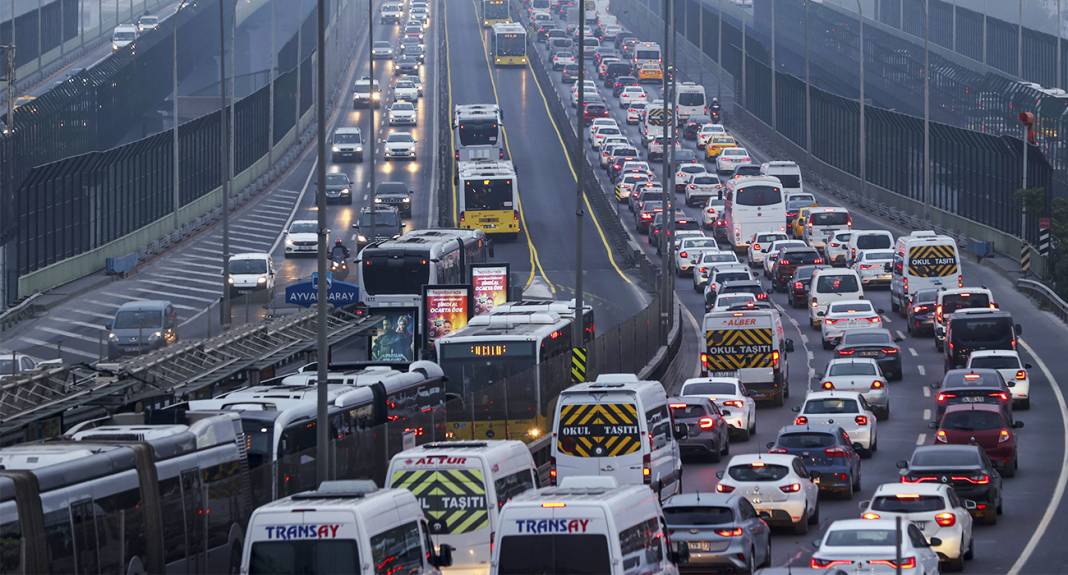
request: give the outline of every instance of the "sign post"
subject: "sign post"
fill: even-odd
[[[286,304],[309,307],[318,303],[318,274],[314,272],[309,280],[293,284],[287,287],[285,293]],[[359,300],[359,286],[352,284],[333,280],[332,275],[328,273],[326,279],[326,284],[327,303],[339,307],[356,304]]]

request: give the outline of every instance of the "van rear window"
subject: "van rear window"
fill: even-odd
[[[361,568],[356,540],[296,540],[256,542],[252,546],[249,567],[249,574],[294,575],[312,573],[357,573]]]
[[[862,234],[857,236],[857,248],[860,250],[883,249],[888,249],[892,247],[892,242],[889,236],[882,234]]]
[[[769,464],[763,464],[761,465],[743,465],[731,466],[728,470],[729,477],[735,480],[744,482],[775,481],[782,479],[788,474],[789,470],[786,466]]]
[[[856,278],[852,275],[843,274],[841,275],[823,275],[818,278],[816,286],[816,293],[847,293],[861,291]]]
[[[961,309],[972,308],[987,308],[990,304],[990,299],[986,293],[957,293],[943,295],[942,301],[943,309],[943,314],[949,314]]]
[[[602,534],[543,534],[541,535],[510,535],[502,538],[497,572],[501,575],[590,575],[612,572],[612,566],[609,556],[607,538]]]
[[[958,344],[987,344],[1010,340],[1013,334],[1013,327],[1011,318],[1007,317],[985,318],[967,317],[953,318],[950,325],[954,342]]]
[[[815,212],[810,214],[810,223],[816,226],[842,226],[849,224],[849,214],[845,212]]]
[[[637,408],[633,403],[589,403],[561,405],[557,435],[557,447],[561,453],[579,457],[609,457],[625,455],[640,451],[641,447],[640,429]]]

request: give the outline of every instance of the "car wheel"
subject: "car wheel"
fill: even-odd
[[[700,293],[703,291],[701,290],[700,286],[696,283],[693,284],[694,290],[695,292]]]
[[[746,558],[746,564],[744,568],[743,573],[750,575],[755,572],[755,558],[754,560],[755,550],[752,548],[750,548]]]
[[[715,448],[709,450],[709,457],[712,463],[716,463],[720,462],[722,457],[722,452],[721,447],[717,445],[713,447]]]
[[[900,308],[898,304],[896,299],[894,298],[893,294],[891,294],[890,299],[891,307],[891,311],[894,312],[899,312]]]
[[[1017,409],[1024,410],[1030,410],[1030,402],[1029,398],[1025,398],[1020,400],[1016,403]]]
[[[730,454],[730,447],[729,432],[723,438],[722,444],[722,448],[720,452],[721,455],[726,456]]]
[[[985,525],[996,525],[998,521],[998,515],[997,511],[988,508],[984,514],[982,518],[982,523]]]
[[[770,567],[772,562],[772,547],[770,535],[767,539],[764,560],[759,567]]]
[[[964,560],[963,556],[958,556],[957,558],[947,559],[944,565],[944,571],[949,572],[959,572],[964,570]]]
[[[747,429],[743,429],[735,431],[739,441],[748,441],[751,436],[751,431]]]
[[[968,543],[968,547],[963,555],[964,559],[969,560],[974,559],[974,537],[970,535]]]
[[[820,508],[818,498],[817,500],[814,513],[810,516],[808,520],[809,524],[814,525],[819,525],[820,521]]]
[[[852,500],[855,492],[855,486],[853,481],[851,480],[848,485],[847,489],[842,493],[844,500]]]
[[[802,535],[807,534],[809,528],[810,518],[806,510],[805,514],[803,516],[797,523],[793,524],[793,531],[795,534]]]
[[[832,350],[834,347],[831,342],[825,339],[822,340],[822,345],[824,350]]]
[[[937,352],[943,352],[944,348],[944,346],[941,340],[935,339],[934,345]]]
[[[1002,471],[1002,476],[1011,478],[1015,476],[1018,469],[1018,459],[1014,458],[1014,459],[1011,465],[1005,467]]]
[[[854,473],[852,480],[852,492],[861,492],[861,476],[858,468],[857,472]]]

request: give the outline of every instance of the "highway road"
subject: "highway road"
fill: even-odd
[[[976,557],[967,570],[980,573],[1041,573],[1064,572],[1066,555],[1054,542],[1067,526],[1065,500],[1051,507],[1051,499],[1065,488],[1066,405],[1056,374],[1064,378],[1063,364],[1057,358],[1066,329],[1062,321],[1039,309],[1015,289],[1010,280],[992,268],[967,261],[964,265],[965,285],[984,286],[992,289],[1002,309],[1010,311],[1025,328],[1022,347],[1026,361],[1032,363],[1032,410],[1018,412],[1016,417],[1027,425],[1020,433],[1020,471],[1015,478],[1004,480],[1004,513],[997,526],[975,529]],[[850,501],[821,498],[821,528],[838,519],[859,517],[857,502],[868,499],[879,484],[898,481],[897,461],[908,458],[915,446],[933,443],[933,432],[928,427],[935,404],[929,384],[940,382],[945,366],[930,337],[907,337],[904,320],[895,314],[883,313],[885,327],[906,339],[901,343],[905,375],[902,381],[891,383],[892,418],[879,424],[879,451],[862,464],[862,491]],[[819,331],[809,328],[806,310],[789,307],[785,294],[772,293],[771,298],[785,315],[787,334],[798,347],[789,357],[791,397],[781,409],[763,406],[758,411],[758,433],[747,442],[732,445],[732,453],[761,452],[795,416],[790,407],[802,404],[805,390],[819,383],[818,377],[834,353],[821,348]],[[807,566],[816,529],[809,535],[777,534],[773,541],[774,565]],[[704,312],[703,294],[694,293],[688,276],[677,280],[677,295],[686,308],[687,338],[700,338],[698,323]],[[726,460],[719,464],[688,462],[684,472],[684,491],[712,491],[716,482],[715,472],[725,467]],[[910,231],[877,219],[851,206],[856,229],[890,229],[896,236]],[[645,247],[650,258],[656,259],[655,250],[633,230],[633,216],[623,203],[617,211],[637,243]],[[576,121],[570,103],[570,85],[562,84],[559,73],[552,73],[554,95],[564,101],[572,122]],[[888,291],[868,290],[865,295],[879,308],[890,310]],[[625,126],[625,113],[616,106],[611,91],[600,90],[618,124]],[[736,134],[758,163],[772,159],[748,141],[745,133]],[[825,190],[805,188],[816,193],[822,205],[835,205]],[[676,195],[676,206],[699,218],[699,208],[685,208],[681,195]],[[636,125],[625,129],[629,138],[640,145],[640,134]],[[663,381],[670,393],[679,389],[683,381]],[[651,98],[660,97],[659,85],[646,85]],[[587,65],[587,78],[597,80],[595,67]],[[698,370],[698,357],[691,359],[695,376]],[[539,45],[540,56],[547,58],[544,45]],[[685,148],[696,150],[693,142],[685,141]],[[613,192],[604,178],[606,195]],[[680,80],[686,80],[687,70],[681,70]],[[588,144],[585,152],[593,157]],[[660,163],[653,167],[660,174]]]

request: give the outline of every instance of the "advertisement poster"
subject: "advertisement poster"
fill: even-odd
[[[432,344],[439,338],[449,335],[466,326],[471,315],[471,287],[467,285],[451,285],[447,286],[424,286],[423,297],[423,304],[425,312],[425,326],[428,344]]]
[[[473,315],[480,315],[491,312],[496,306],[504,304],[508,299],[509,287],[509,264],[479,264],[471,266],[471,283],[473,295]]]
[[[385,317],[382,323],[371,339],[371,361],[392,362],[410,362],[415,361],[416,321],[417,310],[413,308],[380,308],[372,310],[372,314]]]

